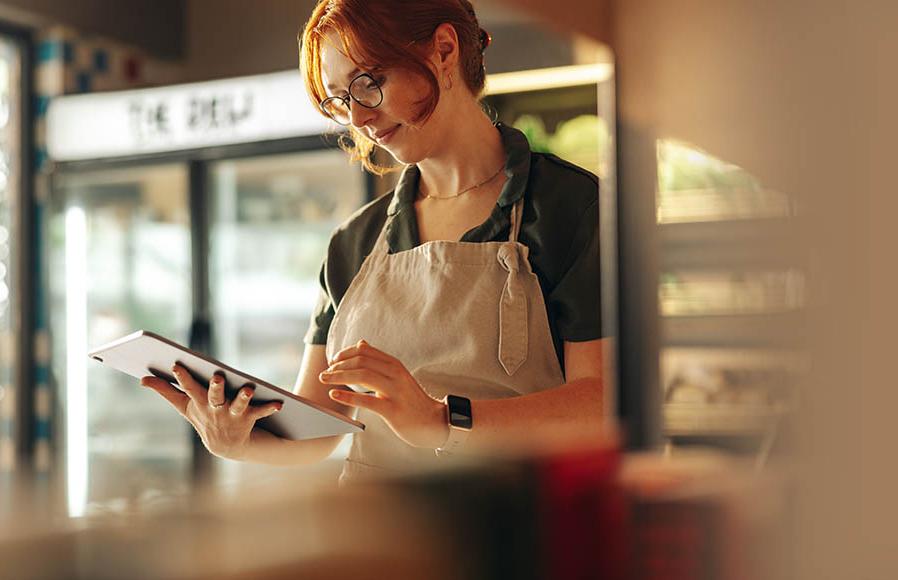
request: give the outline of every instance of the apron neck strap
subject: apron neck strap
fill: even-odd
[[[373,254],[382,248],[383,249],[382,253],[387,254],[389,253],[389,247],[386,239],[387,235],[387,231],[390,227],[396,214],[388,215],[384,224],[379,233],[371,252]]]
[[[523,195],[518,201],[513,204],[510,214],[511,225],[509,235],[509,242],[516,242],[519,234],[522,219],[523,203]]]

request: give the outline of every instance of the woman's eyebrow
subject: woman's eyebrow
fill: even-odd
[[[347,81],[351,81],[355,76],[362,71],[356,66],[346,77]],[[332,84],[329,84],[325,87],[331,91],[334,91],[338,88]]]

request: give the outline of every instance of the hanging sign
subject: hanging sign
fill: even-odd
[[[280,73],[146,89],[59,97],[51,101],[47,114],[47,147],[50,158],[57,161],[68,161],[141,155],[320,134],[339,128],[321,115],[310,101],[298,70]]]

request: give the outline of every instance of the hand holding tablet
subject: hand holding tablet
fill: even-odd
[[[254,425],[279,437],[296,440],[358,432],[364,429],[363,424],[298,395],[270,384],[148,331],[139,331],[95,349],[89,353],[90,358],[137,378],[159,393],[196,427],[204,441],[215,439],[212,447],[236,445],[251,432]],[[222,377],[221,382],[213,381],[215,375]],[[225,449],[209,449],[214,453]]]
[[[177,364],[171,369],[180,387],[176,388],[166,380],[151,376],[142,378],[140,384],[156,391],[174,407],[195,429],[210,452],[221,457],[240,459],[250,442],[256,422],[280,411],[285,403],[281,401],[274,401],[259,405],[250,405],[255,389],[250,385],[243,386],[229,402],[225,396],[224,378],[221,373],[215,373],[207,389],[195,380],[187,369]]]

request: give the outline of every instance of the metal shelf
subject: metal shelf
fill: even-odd
[[[804,314],[798,310],[775,313],[735,315],[683,316],[661,317],[662,342],[663,346],[720,347],[758,347],[762,348],[793,347],[801,344],[804,337]]]
[[[664,434],[669,437],[686,436],[702,436],[706,437],[723,436],[746,436],[766,434],[772,429],[789,413],[785,410],[768,407],[742,405],[669,403],[663,406]]]
[[[672,222],[658,224],[660,272],[700,278],[707,274],[784,272],[805,270],[806,258],[797,235],[800,217],[768,217],[716,221]],[[789,309],[793,302],[783,301],[781,310],[765,310],[741,313],[697,314],[662,316],[660,320],[662,351],[686,353],[691,350],[711,367],[736,368],[782,364],[798,373],[804,365],[799,354],[805,338],[805,312],[800,309]],[[761,457],[767,454],[781,423],[789,417],[792,398],[774,404],[746,403],[664,403],[662,407],[663,435],[672,440],[763,441]]]
[[[795,235],[796,229],[796,218],[771,218],[767,219],[750,219],[704,222],[669,223],[659,224],[661,254],[660,258],[662,271],[686,271],[781,270],[802,266],[803,260]]]

